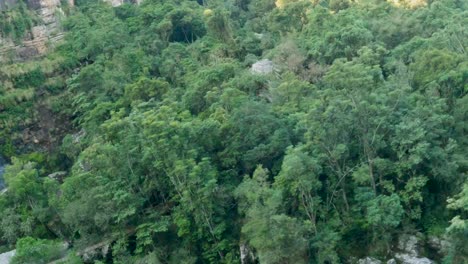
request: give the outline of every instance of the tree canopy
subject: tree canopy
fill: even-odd
[[[446,253],[432,256],[440,263],[466,263],[468,238],[467,115],[468,69],[467,2],[454,0],[413,1],[281,0],[150,0],[113,7],[102,1],[77,1],[62,22],[65,39],[46,55],[30,61],[10,61],[0,65],[0,152],[9,162],[4,175],[7,188],[0,196],[0,252],[17,247],[14,263],[44,263],[61,258],[64,263],[351,263],[367,255],[384,260],[393,256],[396,241],[403,234],[443,237],[451,242]],[[20,40],[37,21],[22,4],[14,13],[0,12],[0,36]],[[273,65],[271,73],[259,74],[249,68],[263,58]],[[97,245],[101,245],[96,254],[88,253]],[[64,253],[63,242],[67,242],[70,248]]]

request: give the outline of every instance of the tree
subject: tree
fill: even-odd
[[[225,149],[220,153],[220,157],[224,159],[225,166],[235,166],[240,163],[242,171],[251,172],[258,163],[264,164],[267,168],[272,168],[276,165],[283,153],[286,146],[290,145],[290,138],[287,126],[271,112],[270,106],[256,102],[246,102],[231,115],[230,121],[225,128],[231,140],[226,141]]]
[[[54,32],[36,16],[50,15],[29,11],[23,3],[15,10],[0,12],[1,41],[7,47],[11,37],[28,35],[28,27],[46,30],[51,42],[47,54],[30,61],[8,60],[8,50],[1,49],[0,87],[0,150],[5,159],[13,161],[4,174],[9,188],[0,195],[0,252],[16,246],[26,261],[42,263],[53,242],[67,240],[75,250],[110,245],[107,254],[88,261],[123,263],[267,263],[336,263],[362,256],[390,257],[401,234],[423,232],[423,237],[442,236],[445,229],[453,245],[444,262],[466,263],[466,175],[467,116],[466,9],[466,1],[448,0],[431,1],[424,7],[411,9],[384,1],[236,0],[146,0],[136,5],[128,3],[113,7],[104,1],[80,0],[58,21],[65,31],[59,44],[61,26]],[[267,58],[275,65],[275,74],[259,75],[249,70],[252,63]],[[34,41],[18,48],[21,52],[29,51]],[[79,263],[76,258],[64,262]],[[434,262],[443,262],[434,255]]]
[[[451,222],[450,226],[447,228],[447,232],[453,240],[454,244],[453,242],[449,255],[444,259],[449,263],[463,262],[468,260],[468,253],[465,246],[467,242],[468,225],[468,221],[465,216],[468,211],[468,185],[466,182],[462,188],[461,192],[453,198],[448,199],[448,209],[456,210],[460,213],[454,217],[450,222]]]
[[[40,264],[44,263],[48,263],[61,257],[63,249],[63,245],[59,243],[60,242],[37,239],[30,237],[24,237],[17,242],[16,253],[12,260],[13,264],[17,263],[28,264],[36,263]]]
[[[258,165],[251,179],[247,175],[241,185],[236,189],[236,195],[242,203],[240,209],[246,214],[246,219],[241,231],[250,245],[256,249],[260,262],[265,263],[307,263],[307,227],[297,219],[293,218],[281,213],[281,192],[274,190],[268,182],[268,171]]]
[[[322,208],[322,202],[319,193],[322,186],[319,176],[321,169],[317,161],[306,153],[299,147],[295,148],[289,148],[283,162],[281,170],[275,179],[274,185],[280,190],[285,190],[285,197],[293,197],[294,200],[289,202],[293,205],[292,209],[303,213],[310,222],[313,232],[317,234],[317,220],[319,212]],[[296,206],[300,208],[294,208]]]

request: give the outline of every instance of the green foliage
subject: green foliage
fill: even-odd
[[[464,262],[468,260],[467,255],[468,253],[465,246],[467,242],[468,225],[468,221],[466,218],[466,214],[468,211],[468,184],[465,183],[460,193],[454,198],[450,198],[448,201],[448,208],[454,210],[458,210],[459,214],[454,217],[451,221],[451,225],[447,228],[447,232],[453,240],[452,248],[451,248],[449,253],[445,260],[447,264],[448,263]]]
[[[6,38],[10,37],[18,44],[29,31],[36,21],[35,14],[28,9],[26,5],[23,1],[18,1],[17,5],[11,9],[0,11],[0,37]]]
[[[300,222],[298,219],[293,218],[281,213],[279,204],[281,197],[280,192],[271,188],[268,182],[268,171],[259,166],[255,171],[251,179],[246,176],[242,184],[237,188],[236,193],[247,207],[244,212],[246,215],[246,222],[242,228],[242,232],[251,246],[257,250],[260,262],[265,263],[306,263],[306,257],[307,241],[306,237],[308,225]]]
[[[401,233],[421,232],[425,235],[439,235],[446,229],[452,245],[444,261],[450,263],[466,263],[467,224],[466,191],[467,102],[466,5],[463,1],[437,0],[418,7],[409,7],[410,2],[362,1],[231,0],[227,1],[147,0],[138,5],[128,3],[114,8],[103,1],[82,0],[67,8],[64,22],[65,38],[49,55],[34,61],[9,63],[0,66],[0,153],[11,161],[4,174],[8,189],[0,196],[0,248],[18,247],[18,263],[41,263],[58,257],[58,240],[70,242],[73,249],[63,263],[79,263],[84,250],[104,245],[110,249],[104,257],[98,247],[91,261],[98,263],[239,263],[244,256],[247,263],[339,263],[363,256],[389,257]],[[0,14],[1,37],[22,38],[36,22],[25,4]],[[260,59],[269,59],[274,66],[271,74],[256,74],[248,68]]]
[[[26,264],[31,263],[48,263],[53,260],[60,258],[63,250],[63,246],[58,242],[47,240],[35,239],[31,237],[24,237],[17,242],[15,255],[12,260],[12,263],[22,263]]]
[[[399,225],[404,212],[399,200],[399,198],[395,193],[390,196],[379,196],[372,200],[368,202],[367,213],[367,218],[370,224],[374,226],[391,227],[395,227]]]
[[[16,158],[12,158],[12,165],[8,166],[5,173],[4,177],[7,184],[9,188],[9,192],[15,200],[24,202],[38,197],[41,193],[41,187],[38,171],[36,168],[36,164],[32,162],[27,162],[20,160]]]

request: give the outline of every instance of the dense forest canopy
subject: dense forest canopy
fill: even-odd
[[[468,61],[467,0],[392,1],[374,0],[144,0],[140,4],[126,3],[117,7],[95,0],[76,0],[76,6],[68,8],[61,24],[66,35],[61,44],[44,56],[29,61],[2,61],[0,68],[0,153],[9,163],[3,176],[7,187],[0,196],[0,253],[17,248],[12,263],[43,263],[62,258],[61,263],[356,263],[367,256],[384,261],[395,257],[398,263],[406,263],[398,243],[404,236],[416,236],[422,249],[418,257],[427,257],[439,263],[468,264],[468,193],[467,160]],[[20,42],[32,24],[40,22],[22,3],[13,10],[0,12],[0,36]],[[444,243],[439,252],[429,245],[435,238]]]

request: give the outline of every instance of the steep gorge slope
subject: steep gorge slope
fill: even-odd
[[[305,263],[466,263],[468,254],[466,246],[468,185],[466,155],[468,66],[467,61],[466,2],[455,0],[416,1],[278,0],[147,0],[133,6],[134,1],[106,1],[82,0],[74,2],[25,1],[3,14],[18,18],[15,14],[29,14],[31,19],[21,19],[4,35],[15,46],[5,64],[0,65],[0,152],[9,162],[4,175],[8,189],[0,197],[0,252],[17,248],[16,263],[43,263],[65,256],[66,263]],[[45,46],[23,50],[35,27],[44,29]],[[46,24],[40,14],[53,14]],[[63,253],[64,240],[69,250]]]
[[[18,59],[25,60],[32,59],[40,55],[44,55],[48,49],[56,45],[64,36],[60,21],[66,17],[65,13],[75,6],[74,0],[25,0],[9,0],[0,3],[0,12],[3,12],[3,19],[4,29],[10,27],[14,30],[23,30],[19,39],[13,39],[10,32],[1,31],[0,38],[0,60],[6,60]],[[31,16],[32,20],[25,23],[25,28],[18,29],[13,20],[21,18],[18,16]],[[126,0],[105,0],[114,6],[121,6]],[[136,0],[131,2],[139,4],[140,0]],[[5,26],[8,22],[12,25]],[[24,13],[17,12],[20,10]]]
[[[11,32],[2,32],[2,36],[0,36],[0,55],[2,60],[13,59],[21,59],[26,60],[45,53],[50,45],[53,45],[64,37],[60,24],[60,19],[64,17],[64,11],[60,0],[29,0],[24,2],[16,0],[10,1],[0,8],[4,14],[4,18],[9,18],[12,25],[9,25],[12,31],[17,30],[26,31],[20,33],[22,36],[15,40],[11,36]],[[22,15],[24,20],[27,15],[31,15],[35,21],[31,21],[25,22],[24,28],[20,28],[11,20],[20,19]],[[73,7],[75,1],[71,0],[67,1],[67,8]],[[8,23],[8,19],[2,22]]]

